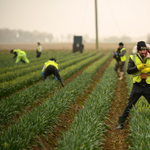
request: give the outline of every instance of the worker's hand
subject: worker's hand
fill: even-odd
[[[118,53],[115,53],[115,55],[118,55]]]
[[[137,65],[137,68],[138,70],[143,69],[146,67],[146,64],[145,64],[141,63],[143,64]]]
[[[141,70],[141,73],[146,73],[150,72],[150,68],[145,68]]]

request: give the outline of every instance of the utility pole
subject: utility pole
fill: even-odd
[[[98,25],[97,12],[97,0],[95,0],[95,20],[96,34],[96,49],[98,49]]]

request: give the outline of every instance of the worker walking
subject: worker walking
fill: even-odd
[[[54,58],[49,59],[46,63],[45,61],[45,63],[42,70],[43,80],[43,81],[49,76],[53,74],[61,83],[61,84],[64,88],[64,84],[63,81],[60,76],[58,69],[58,64],[56,63],[56,59]]]
[[[117,50],[114,54],[114,58],[116,59],[116,63],[114,68],[117,73],[118,73],[118,77],[120,77],[117,79],[122,80],[123,79],[124,71],[123,73],[123,68],[125,64],[126,58],[125,53],[126,55],[126,48],[123,47],[124,44],[121,42],[120,41],[119,46]]]
[[[37,42],[38,46],[36,51],[37,55],[36,57],[39,58],[41,54],[42,50],[42,46],[41,46],[40,42]]]
[[[133,54],[135,55],[130,55],[128,64],[127,73],[133,75],[133,85],[132,90],[129,97],[127,106],[123,112],[122,116],[119,116],[118,126],[117,129],[122,129],[123,127],[124,121],[125,123],[126,118],[129,114],[130,109],[135,105],[138,100],[142,95],[147,99],[148,103],[150,103],[150,55],[147,50],[148,48],[150,51],[150,45],[144,43],[146,42],[142,41],[141,41],[137,43],[137,44],[133,49]]]
[[[23,51],[20,49],[13,49],[9,52],[15,55],[13,58],[13,59],[17,57],[15,64],[16,62],[17,64],[20,60],[24,63],[29,63],[29,61],[27,57],[27,54]]]

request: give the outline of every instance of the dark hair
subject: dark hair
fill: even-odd
[[[9,52],[12,53],[13,53],[13,49]]]
[[[121,46],[125,45],[121,42],[118,44]]]
[[[52,58],[48,60],[55,61],[56,63],[56,59],[55,58]]]

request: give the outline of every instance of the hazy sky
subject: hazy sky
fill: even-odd
[[[0,28],[19,29],[30,31],[36,30],[44,32],[52,33],[55,38],[62,35],[66,36],[67,34],[78,35],[83,35],[87,34],[90,38],[95,38],[95,0],[0,0]],[[147,36],[148,33],[150,33],[150,0],[97,0],[98,6],[98,23],[99,37],[100,39],[105,37],[112,36],[118,36],[127,35],[131,37]]]

